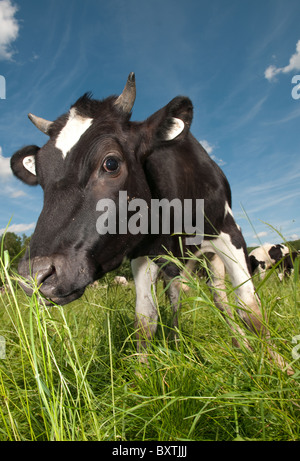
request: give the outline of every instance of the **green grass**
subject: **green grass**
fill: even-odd
[[[64,307],[55,306],[48,308],[38,303],[35,294],[30,299],[18,287],[16,277],[8,272],[9,258],[6,253],[1,260],[1,279],[10,286],[0,298],[0,334],[5,340],[7,357],[0,359],[0,440],[108,440],[126,441],[239,440],[300,440],[300,423],[299,360],[291,355],[296,346],[291,340],[300,333],[300,318],[299,279],[296,275],[280,284],[274,272],[263,282],[255,281],[264,308],[268,315],[273,343],[278,350],[293,367],[295,374],[291,377],[270,360],[264,340],[248,333],[254,352],[233,348],[227,324],[214,306],[210,292],[203,282],[191,279],[191,291],[183,295],[178,343],[172,340],[171,311],[161,282],[158,283],[157,302],[159,309],[159,325],[157,334],[149,349],[149,366],[140,365],[136,351],[134,320],[135,293],[132,281],[128,287],[114,286],[110,275],[101,280],[97,288],[88,288],[82,298]],[[233,295],[229,293],[230,300],[234,304]]]

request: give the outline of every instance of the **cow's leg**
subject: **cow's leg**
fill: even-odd
[[[167,263],[163,257],[158,260],[158,263],[161,267],[165,285],[167,289],[167,293],[172,307],[173,315],[172,325],[175,329],[178,328],[178,315],[180,308],[180,293],[182,289],[183,282],[180,271],[176,264],[172,263]],[[174,336],[176,340],[176,332]]]
[[[173,316],[172,325],[174,328],[178,328],[178,316],[180,308],[180,299],[179,301],[180,293],[181,289],[183,289],[181,280],[173,279],[164,273],[164,281],[167,288],[167,291],[168,295],[171,305],[173,313]],[[175,334],[175,338],[176,340],[176,336]]]
[[[266,277],[266,269],[267,271],[266,265],[267,264],[263,263],[260,262],[257,269],[257,272],[259,276],[259,279],[262,280]],[[262,267],[262,264],[264,264],[264,267]]]
[[[287,365],[281,356],[275,352],[273,347],[269,339],[270,335],[268,329],[265,327],[266,323],[266,319],[261,312],[259,300],[255,293],[248,266],[246,245],[241,233],[234,221],[233,224],[226,232],[221,232],[218,238],[210,242],[217,253],[223,261],[232,283],[235,290],[235,294],[240,308],[238,312],[240,316],[250,329],[259,335],[264,335],[269,344],[268,351],[280,368],[286,367]],[[287,368],[288,373],[293,373],[291,369]]]
[[[194,257],[188,260],[184,267],[184,268],[181,272],[181,284],[180,288],[185,292],[189,290],[188,281],[190,278],[195,269],[198,262],[196,258],[199,258],[202,254],[201,250],[198,250],[194,255]]]
[[[131,265],[136,289],[136,305],[135,326],[137,330],[137,351],[142,354],[140,360],[143,362],[147,362],[146,356],[143,352],[147,345],[147,341],[151,339],[155,333],[157,328],[157,320],[158,316],[155,302],[153,299],[153,294],[155,294],[155,285],[158,273],[158,266],[146,257],[140,257],[131,261]]]
[[[236,337],[238,334],[246,347],[251,350],[248,340],[246,338],[245,331],[237,325],[235,320],[227,298],[225,282],[225,266],[222,260],[214,251],[213,247],[207,242],[203,249],[205,251],[198,251],[194,256],[199,257],[208,252],[209,253],[209,263],[211,271],[210,278],[210,284],[216,306],[221,312],[226,314],[225,318],[229,326],[234,333],[233,342],[238,348],[240,345]],[[168,289],[168,293],[171,303],[173,311],[173,327],[178,328],[178,315],[180,308],[180,299],[179,301],[180,292],[183,288],[184,284],[183,280],[174,279],[175,274],[172,270],[172,266],[167,267],[164,273],[164,279]],[[184,278],[184,274],[189,273],[193,270],[197,263],[197,259],[191,259],[187,264],[181,274]]]
[[[224,314],[225,319],[228,324],[234,335],[232,339],[234,346],[240,347],[239,341],[236,336],[240,336],[244,345],[250,350],[251,350],[248,340],[246,339],[245,332],[237,325],[233,315],[232,310],[229,304],[226,291],[225,278],[225,266],[221,258],[217,254],[213,254],[213,255],[210,259],[210,267],[211,271],[210,278],[211,282],[210,285],[213,292],[214,302],[217,308]]]
[[[238,304],[241,308],[238,312],[240,316],[250,329],[254,331],[258,334],[263,330],[263,319],[259,304],[251,278],[246,257],[246,246],[241,233],[235,222],[230,229],[230,233],[221,232],[219,236],[214,240],[210,242],[215,251],[221,259],[225,266],[235,290],[235,294]]]

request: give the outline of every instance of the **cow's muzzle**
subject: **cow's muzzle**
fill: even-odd
[[[23,259],[19,264],[18,269],[19,273],[22,278],[20,284],[24,290],[28,295],[32,295],[34,291],[38,290],[45,299],[46,304],[51,304],[51,301],[61,305],[66,304],[78,298],[83,294],[85,287],[76,287],[76,284],[72,283],[73,284],[68,283],[69,275],[67,269],[68,265],[64,259],[60,257],[36,257],[31,260]]]

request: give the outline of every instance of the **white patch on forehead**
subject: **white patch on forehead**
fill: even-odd
[[[57,138],[56,142],[55,147],[62,151],[63,158],[65,158],[74,145],[78,142],[80,138],[93,122],[93,119],[89,118],[83,117],[76,112],[76,108],[72,108],[69,113],[69,117],[67,122]]]
[[[33,155],[31,156],[24,157],[23,161],[23,165],[26,169],[27,170],[34,175],[36,175],[35,158]]]

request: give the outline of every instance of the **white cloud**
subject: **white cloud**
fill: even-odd
[[[26,231],[33,230],[35,227],[36,223],[34,221],[33,223],[27,224],[15,224],[8,227],[8,229],[4,228],[0,229],[0,235],[4,233],[5,231],[17,233],[25,233]]]
[[[0,60],[10,60],[15,52],[11,48],[11,44],[17,39],[19,31],[19,25],[17,19],[14,17],[18,9],[17,6],[12,4],[11,0],[0,0]]]
[[[279,68],[273,65],[270,65],[265,71],[265,78],[269,80],[270,81],[274,79],[277,74],[282,73],[287,73],[293,71],[299,71],[300,69],[300,41],[299,39],[296,45],[296,53],[292,55],[287,66]]]
[[[220,166],[222,166],[226,164],[226,162],[212,154],[213,151],[215,146],[211,144],[206,140],[200,140],[200,143],[213,160]]]
[[[0,179],[4,180],[8,179],[12,177],[12,172],[10,166],[10,158],[3,157],[2,153],[2,149],[0,145]]]
[[[17,189],[12,185],[13,175],[10,166],[10,158],[3,157],[2,153],[2,149],[0,145],[0,179],[3,183],[0,189],[0,196],[5,196],[14,199],[26,196],[27,195],[23,190]]]
[[[210,156],[220,167],[225,165],[226,163],[223,159],[219,158],[214,155],[210,155]]]
[[[270,81],[273,80],[276,75],[281,72],[281,69],[277,69],[274,65],[271,65],[266,69],[264,74],[266,79]]]
[[[258,233],[257,234],[252,236],[252,238],[259,238],[264,237],[268,235],[268,232],[263,231]]]
[[[22,197],[26,197],[27,195],[25,192],[12,186],[8,184],[4,185],[3,184],[0,190],[0,196],[4,196],[7,198],[16,199]]]
[[[207,140],[200,140],[200,143],[209,155],[211,154],[214,148],[214,146],[210,144]]]
[[[26,193],[20,190],[13,190],[10,188],[11,189],[7,191],[11,198],[18,198],[26,196]]]

